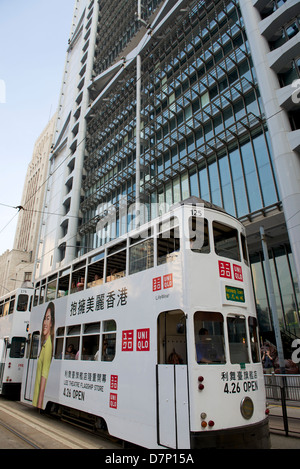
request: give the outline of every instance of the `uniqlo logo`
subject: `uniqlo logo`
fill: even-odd
[[[110,408],[117,409],[117,394],[113,393],[110,393],[110,402],[109,404]]]
[[[164,275],[163,278],[163,288],[165,289],[172,288],[173,286],[173,274],[167,274],[169,275]]]
[[[242,267],[237,265],[233,264],[233,268],[234,278],[235,280],[243,282],[243,278]]]
[[[152,287],[153,285],[153,292],[161,290],[161,277],[156,277],[158,278],[153,278],[152,283],[153,281]]]
[[[146,329],[138,329],[137,332],[137,337],[136,350],[139,351],[150,351],[150,329],[148,328]]]
[[[126,331],[122,331],[122,351],[133,351],[134,333],[134,331],[132,330],[128,330]]]
[[[116,375],[111,375],[110,385],[110,389],[114,390],[118,390],[118,376]]]
[[[230,279],[232,278],[231,267],[230,263],[221,261],[219,261],[219,273],[220,277]]]

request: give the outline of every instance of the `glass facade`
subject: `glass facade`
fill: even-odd
[[[289,246],[281,246],[270,250],[269,255],[271,270],[272,280],[276,302],[278,316],[281,329],[288,331],[293,335],[299,335],[300,331],[299,315],[300,297],[296,274],[292,256],[290,251]],[[265,275],[265,262],[262,254],[259,253],[250,257],[257,309],[260,330],[261,334],[272,331],[272,318],[268,293]]]
[[[155,217],[150,208],[153,203],[174,203],[194,195],[225,208],[232,215],[242,217],[279,203],[279,199],[268,141],[267,125],[263,118],[259,92],[243,22],[238,5],[232,1],[207,2],[204,10],[202,1],[194,1],[188,13],[181,13],[180,21],[168,23],[163,39],[154,39],[143,51],[142,58],[141,161],[141,191],[145,202],[149,204],[148,217]],[[80,245],[95,248],[101,242],[95,232],[100,207],[115,206],[117,212],[116,237],[128,228],[119,217],[119,200],[125,196],[129,204],[135,201],[136,189],[135,159],[136,153],[136,71],[135,64],[129,67],[95,115],[88,123],[87,156],[85,161],[86,177],[83,184],[84,199],[81,205],[83,219],[80,231],[82,238]],[[102,70],[100,55],[96,53],[95,74]],[[103,40],[100,36],[97,50],[101,50]],[[153,9],[157,6],[150,2]]]

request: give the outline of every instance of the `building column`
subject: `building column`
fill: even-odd
[[[299,289],[300,287],[300,159],[298,154],[291,150],[288,136],[291,131],[289,120],[285,110],[280,107],[276,95],[276,91],[280,88],[277,75],[269,66],[267,56],[270,51],[268,43],[264,37],[260,34],[259,24],[261,20],[259,12],[253,5],[252,0],[243,0],[239,2],[245,26],[248,40],[254,65],[263,104],[272,147],[272,151],[273,163],[279,187],[288,233],[295,264],[298,279]]]

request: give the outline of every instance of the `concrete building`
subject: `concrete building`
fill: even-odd
[[[299,333],[300,233],[300,131],[299,108],[300,53],[299,28],[300,0],[192,0],[129,0],[125,2],[114,0],[76,0],[63,80],[54,147],[52,154],[46,201],[48,212],[43,221],[36,271],[37,277],[51,272],[75,258],[100,246],[106,240],[99,232],[99,220],[112,210],[117,215],[111,236],[118,236],[127,230],[130,219],[124,216],[122,202],[144,204],[147,219],[156,216],[157,203],[170,205],[194,195],[220,206],[245,223],[247,233],[261,332],[266,334],[272,331],[271,309],[275,309],[282,329],[292,336]],[[271,274],[267,275],[261,240],[268,244]]]
[[[45,180],[47,181],[49,156],[54,134],[54,128],[56,121],[56,115],[54,115],[38,138],[34,146],[32,158],[29,164],[25,178],[23,191],[16,230],[13,247],[11,251],[8,250],[0,256],[0,294],[2,295],[19,287],[23,286],[31,287],[35,265],[34,261],[39,240],[41,215],[44,208]]]

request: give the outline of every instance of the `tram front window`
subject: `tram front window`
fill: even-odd
[[[221,364],[225,363],[224,333],[224,320],[222,314],[218,313],[202,312],[196,312],[194,316],[195,347],[196,355],[196,360],[198,364]]]
[[[230,360],[232,364],[249,363],[249,359],[247,339],[246,326],[246,322],[244,317],[235,316],[233,317],[228,317],[227,320],[228,332],[229,340]]]

